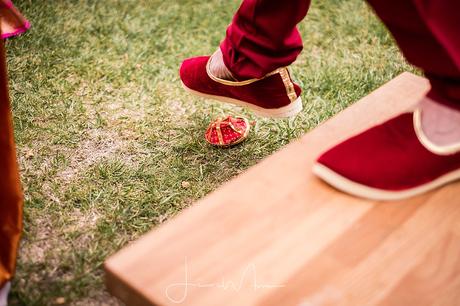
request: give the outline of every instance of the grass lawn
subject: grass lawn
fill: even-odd
[[[226,27],[239,4],[238,0],[87,0],[47,1],[17,0],[17,5],[32,22],[32,28],[26,35],[10,40],[6,43],[18,154],[25,197],[25,228],[11,300],[11,305],[119,305],[104,290],[102,264],[105,258],[150,229],[170,218],[220,185],[402,72],[414,70],[406,64],[385,29],[362,0],[314,0],[309,16],[300,26],[305,45],[304,51],[292,68],[294,78],[303,88],[304,111],[294,120],[275,120],[259,119],[240,109],[192,97],[182,90],[178,77],[178,68],[183,58],[214,52],[224,34]],[[212,118],[228,112],[247,115],[257,122],[254,132],[244,144],[228,150],[215,149],[204,143],[203,132]]]

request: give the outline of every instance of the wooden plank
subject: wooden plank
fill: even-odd
[[[412,107],[424,94],[428,88],[427,80],[408,73],[404,73],[295,142],[269,157],[184,211],[179,215],[106,260],[106,280],[109,291],[129,305],[376,305],[407,305],[411,299],[448,305],[459,299],[460,285],[458,253],[460,234],[458,222],[460,215],[459,184],[452,184],[431,193],[404,201],[387,203],[363,200],[346,195],[331,188],[312,175],[311,167],[315,159],[321,152],[347,137]]]

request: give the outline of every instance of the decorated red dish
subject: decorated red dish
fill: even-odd
[[[214,146],[223,147],[229,147],[240,143],[245,140],[248,136],[250,129],[250,124],[246,118],[238,117],[227,116],[225,119],[219,118],[210,123],[207,129],[205,134],[205,138],[207,142]]]

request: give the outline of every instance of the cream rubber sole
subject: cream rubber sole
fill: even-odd
[[[189,88],[182,82],[181,82],[184,89],[194,95],[201,97],[235,105],[247,108],[251,110],[256,114],[263,117],[276,118],[285,118],[292,117],[298,114],[302,109],[302,101],[300,96],[295,100],[288,105],[280,108],[274,109],[268,109],[260,107],[244,101],[223,96],[219,96],[215,95],[205,94]]]
[[[353,181],[340,175],[322,164],[316,163],[312,168],[313,173],[335,188],[349,194],[360,197],[375,200],[385,200],[385,201],[406,199],[407,198],[422,194],[457,180],[460,179],[460,169],[457,170],[444,175],[428,183],[411,189],[400,191],[391,191],[370,187]]]

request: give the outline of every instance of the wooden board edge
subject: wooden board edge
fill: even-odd
[[[104,274],[104,280],[105,286],[108,292],[113,296],[117,298],[127,305],[132,306],[152,306],[156,305],[160,306],[160,304],[152,301],[151,299],[146,297],[140,292],[133,287],[129,285],[127,281],[120,275],[115,271],[117,270],[112,267],[111,262],[106,261],[103,266]]]

